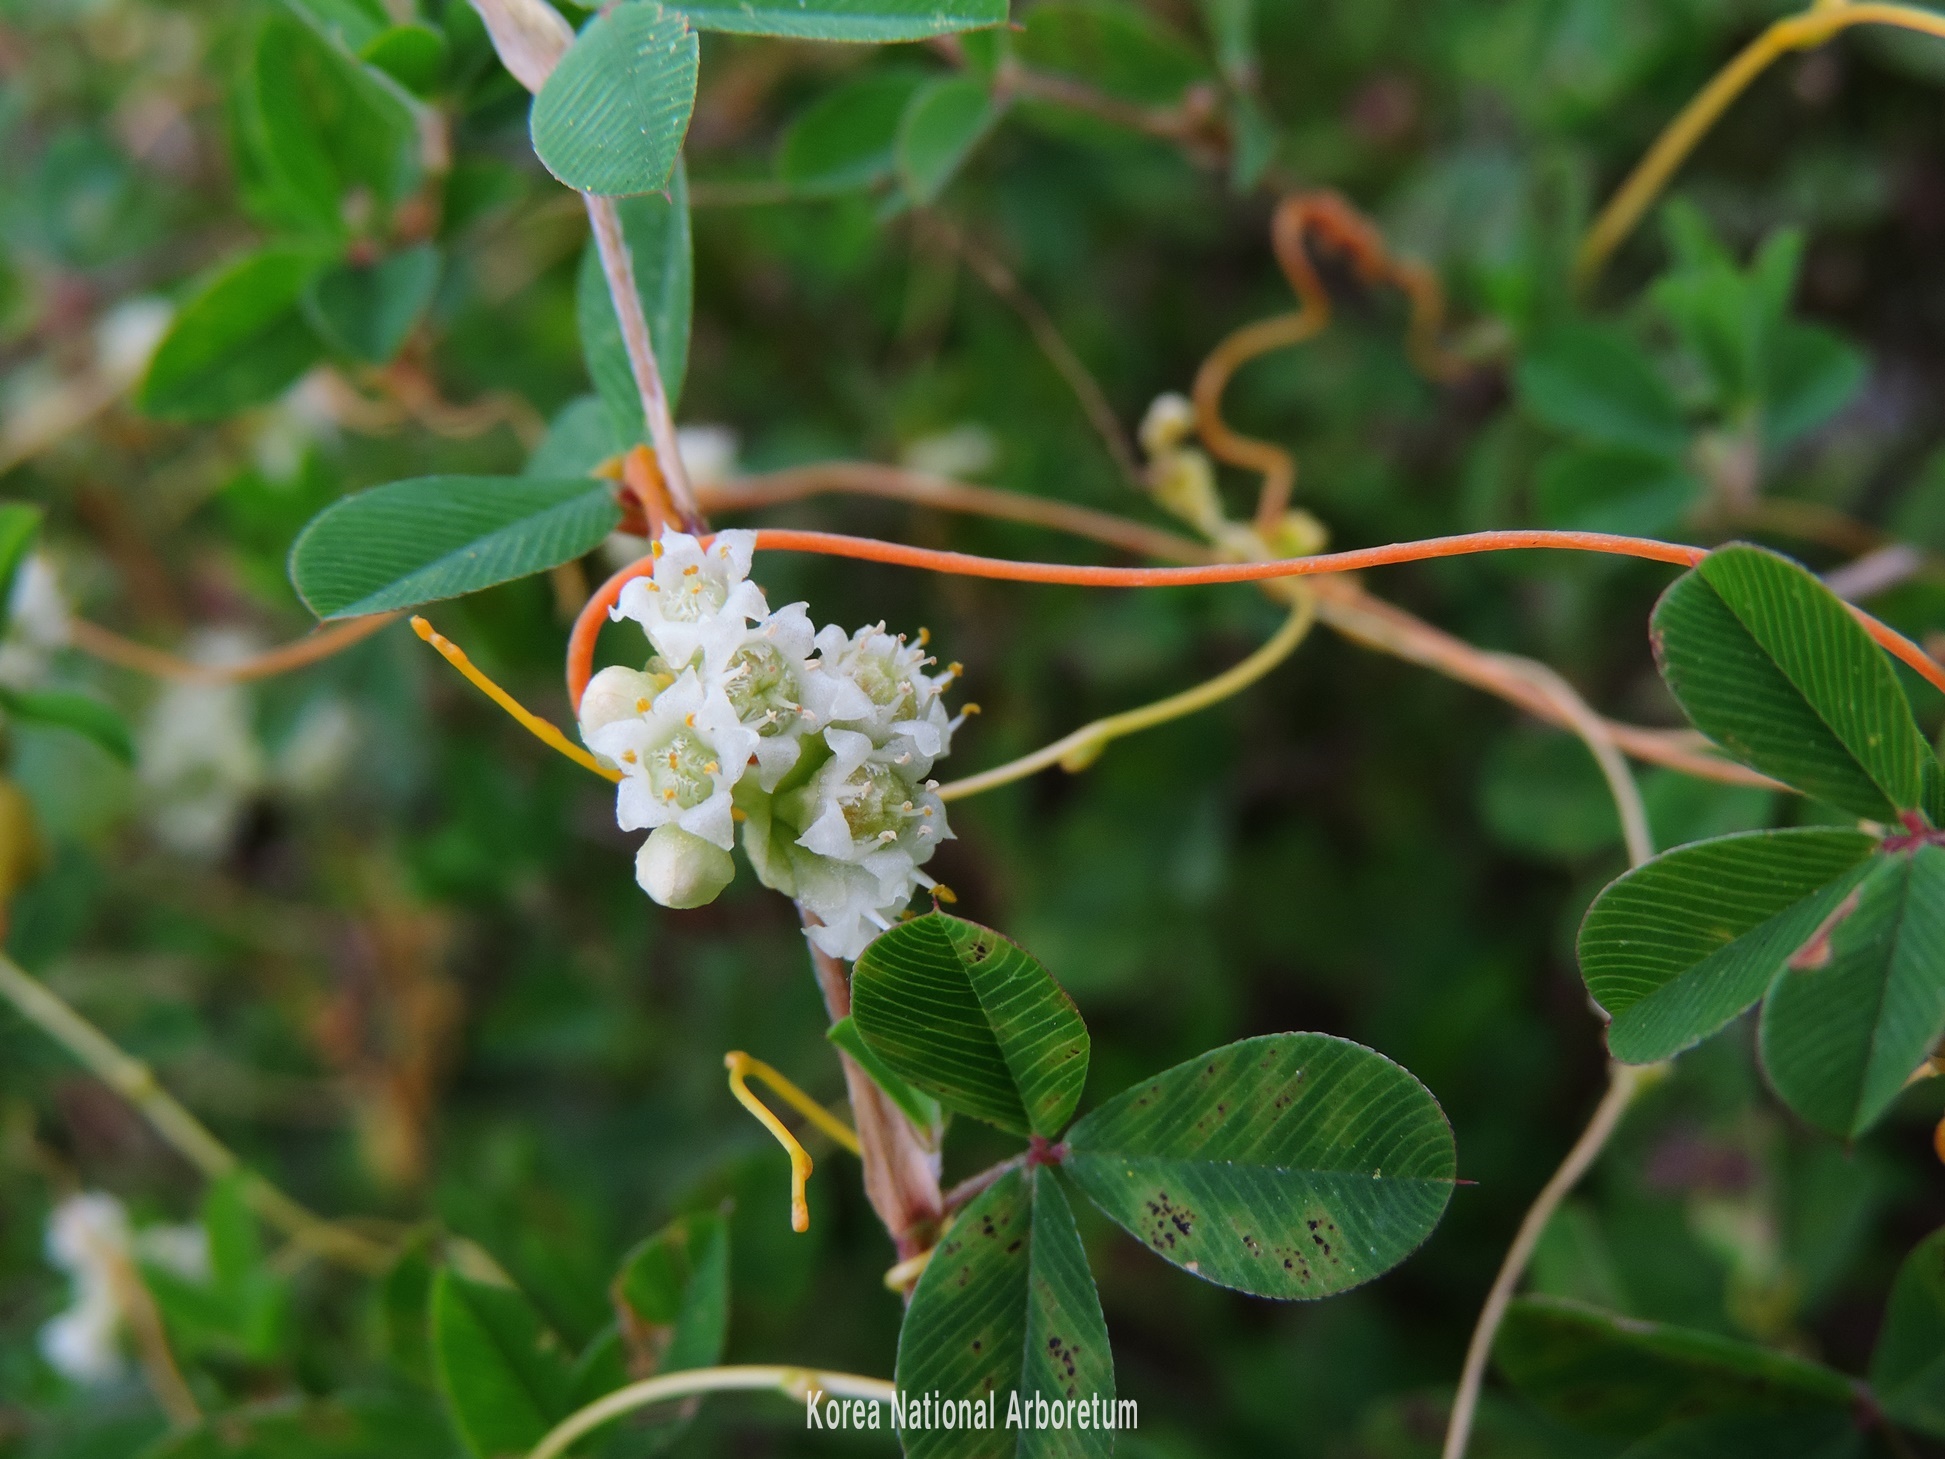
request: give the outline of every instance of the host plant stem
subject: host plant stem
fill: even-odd
[[[245,1198],[258,1215],[286,1234],[301,1247],[370,1274],[389,1266],[392,1255],[385,1247],[314,1214],[257,1173],[246,1168],[240,1158],[159,1084],[148,1065],[125,1052],[76,1010],[5,956],[0,954],[0,995],[136,1108],[165,1141],[212,1181],[243,1171]]]

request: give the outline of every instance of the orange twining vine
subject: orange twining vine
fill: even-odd
[[[1298,474],[1294,457],[1284,447],[1235,432],[1222,417],[1219,403],[1230,380],[1241,366],[1261,355],[1311,339],[1329,325],[1332,309],[1330,297],[1308,247],[1312,238],[1345,257],[1360,281],[1372,288],[1386,283],[1404,293],[1411,308],[1405,344],[1409,358],[1429,379],[1454,380],[1470,366],[1440,343],[1445,311],[1444,292],[1436,276],[1423,264],[1393,255],[1377,226],[1339,193],[1324,191],[1291,194],[1277,206],[1271,222],[1272,245],[1277,261],[1300,302],[1298,310],[1243,326],[1222,339],[1200,365],[1191,392],[1198,432],[1209,453],[1220,461],[1262,474],[1255,519],[1259,532],[1272,532],[1288,505]]]
[[[918,568],[954,575],[1033,583],[1126,588],[1226,584],[1348,572],[1392,564],[1508,550],[1546,549],[1604,553],[1692,567],[1706,556],[1707,548],[1608,533],[1533,529],[1491,530],[1297,558],[1173,567],[1122,567],[1056,564],[993,558],[817,531],[763,528],[755,532],[756,551],[794,551]],[[568,695],[575,708],[592,673],[593,653],[601,626],[626,583],[653,570],[652,554],[616,572],[587,600],[570,633],[567,662]],[[1851,611],[1879,644],[1944,693],[1945,669],[1916,644],[1854,605]]]

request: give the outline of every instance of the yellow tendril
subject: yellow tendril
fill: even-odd
[[[750,1076],[760,1080],[825,1134],[854,1155],[861,1154],[858,1138],[850,1128],[773,1067],[736,1049],[723,1056],[732,1094],[784,1148],[790,1160],[792,1177],[791,1216],[792,1229],[800,1233],[810,1228],[805,1184],[814,1167],[811,1157],[794,1135],[746,1084]]]
[[[602,765],[593,755],[573,743],[555,726],[532,713],[476,667],[459,647],[437,631],[420,615],[409,620],[415,632],[435,649],[465,677],[537,739],[584,768],[612,782],[619,782],[623,777],[621,772]]]
[[[1867,24],[1889,26],[1945,38],[1945,15],[1909,5],[1816,0],[1802,12],[1776,21],[1726,63],[1667,126],[1592,224],[1579,247],[1575,272],[1580,285],[1589,285],[1698,143],[1742,92],[1776,60],[1791,52],[1817,48],[1850,27]]]
[[[1306,592],[1297,597],[1288,619],[1278,633],[1250,656],[1206,682],[1146,706],[1097,720],[1030,754],[987,771],[941,786],[937,793],[945,802],[968,797],[1024,778],[1056,764],[1073,774],[1090,767],[1112,740],[1194,713],[1239,693],[1269,673],[1299,646],[1315,620],[1313,597]]]

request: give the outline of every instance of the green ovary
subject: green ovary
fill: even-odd
[[[658,800],[681,809],[690,809],[708,799],[715,789],[712,777],[718,767],[714,752],[697,737],[686,731],[679,731],[660,747],[644,756],[644,769],[653,792]]]

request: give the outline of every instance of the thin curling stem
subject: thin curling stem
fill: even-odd
[[[1705,548],[1609,533],[1535,529],[1506,529],[1452,535],[1378,547],[1275,560],[1172,567],[1133,568],[1021,562],[816,531],[758,529],[755,550],[805,552],[996,580],[1118,588],[1185,586],[1253,582],[1358,571],[1374,567],[1500,551],[1541,549],[1603,553],[1693,568],[1708,554]],[[653,557],[646,557],[614,574],[587,602],[575,624],[569,642],[568,677],[570,696],[575,705],[592,672],[592,653],[601,622],[627,582],[652,570]],[[1850,610],[1874,640],[1940,691],[1945,693],[1945,669],[1920,647],[1852,604]]]
[[[537,739],[582,767],[616,784],[623,778],[620,771],[604,766],[589,752],[569,741],[559,729],[528,710],[495,682],[477,668],[456,644],[432,628],[426,619],[416,615],[410,620],[415,633],[429,644],[470,682]]]
[[[364,616],[328,626],[272,650],[230,664],[201,664],[151,647],[81,618],[69,621],[69,642],[79,651],[116,666],[162,679],[195,684],[226,684],[268,678],[319,662],[362,641],[395,621],[401,614],[394,612]]]
[[[857,1375],[775,1365],[741,1365],[680,1371],[635,1382],[607,1394],[561,1421],[530,1452],[526,1459],[559,1459],[579,1438],[617,1417],[655,1404],[708,1393],[732,1391],[776,1391],[802,1404],[815,1391],[840,1399],[858,1398],[881,1404],[893,1403],[894,1385],[887,1381]]]
[[[1670,122],[1597,217],[1580,244],[1576,260],[1576,279],[1582,287],[1589,286],[1703,137],[1753,81],[1775,61],[1793,51],[1813,49],[1854,25],[1889,25],[1945,39],[1945,15],[1906,5],[1819,0],[1801,13],[1776,21],[1732,58]]]
[[[1316,618],[1315,601],[1307,591],[1301,595],[1278,633],[1245,659],[1206,682],[1146,706],[1099,719],[1030,754],[987,771],[942,786],[937,793],[945,801],[959,800],[1022,779],[1057,764],[1074,774],[1092,764],[1109,742],[1202,710],[1246,690],[1290,656],[1306,637]]]
[[[1609,1065],[1609,1086],[1587,1127],[1527,1211],[1488,1294],[1471,1338],[1445,1438],[1441,1459],[1464,1459],[1487,1364],[1496,1334],[1518,1284],[1552,1216],[1606,1146],[1651,1067],[1616,1063]]]
[[[1465,371],[1465,362],[1444,349],[1438,338],[1444,319],[1444,295],[1436,276],[1420,264],[1394,257],[1376,226],[1340,194],[1325,191],[1293,194],[1280,203],[1271,221],[1274,253],[1300,305],[1298,311],[1241,327],[1221,341],[1200,366],[1192,390],[1198,434],[1211,455],[1225,463],[1258,472],[1263,477],[1255,518],[1258,531],[1271,536],[1293,493],[1297,470],[1294,455],[1275,443],[1243,436],[1226,424],[1220,403],[1231,377],[1244,364],[1264,354],[1308,340],[1327,328],[1332,314],[1330,296],[1309,254],[1308,239],[1316,236],[1344,255],[1365,285],[1388,283],[1405,294],[1411,306],[1406,347],[1414,363],[1432,380],[1450,379]]]

